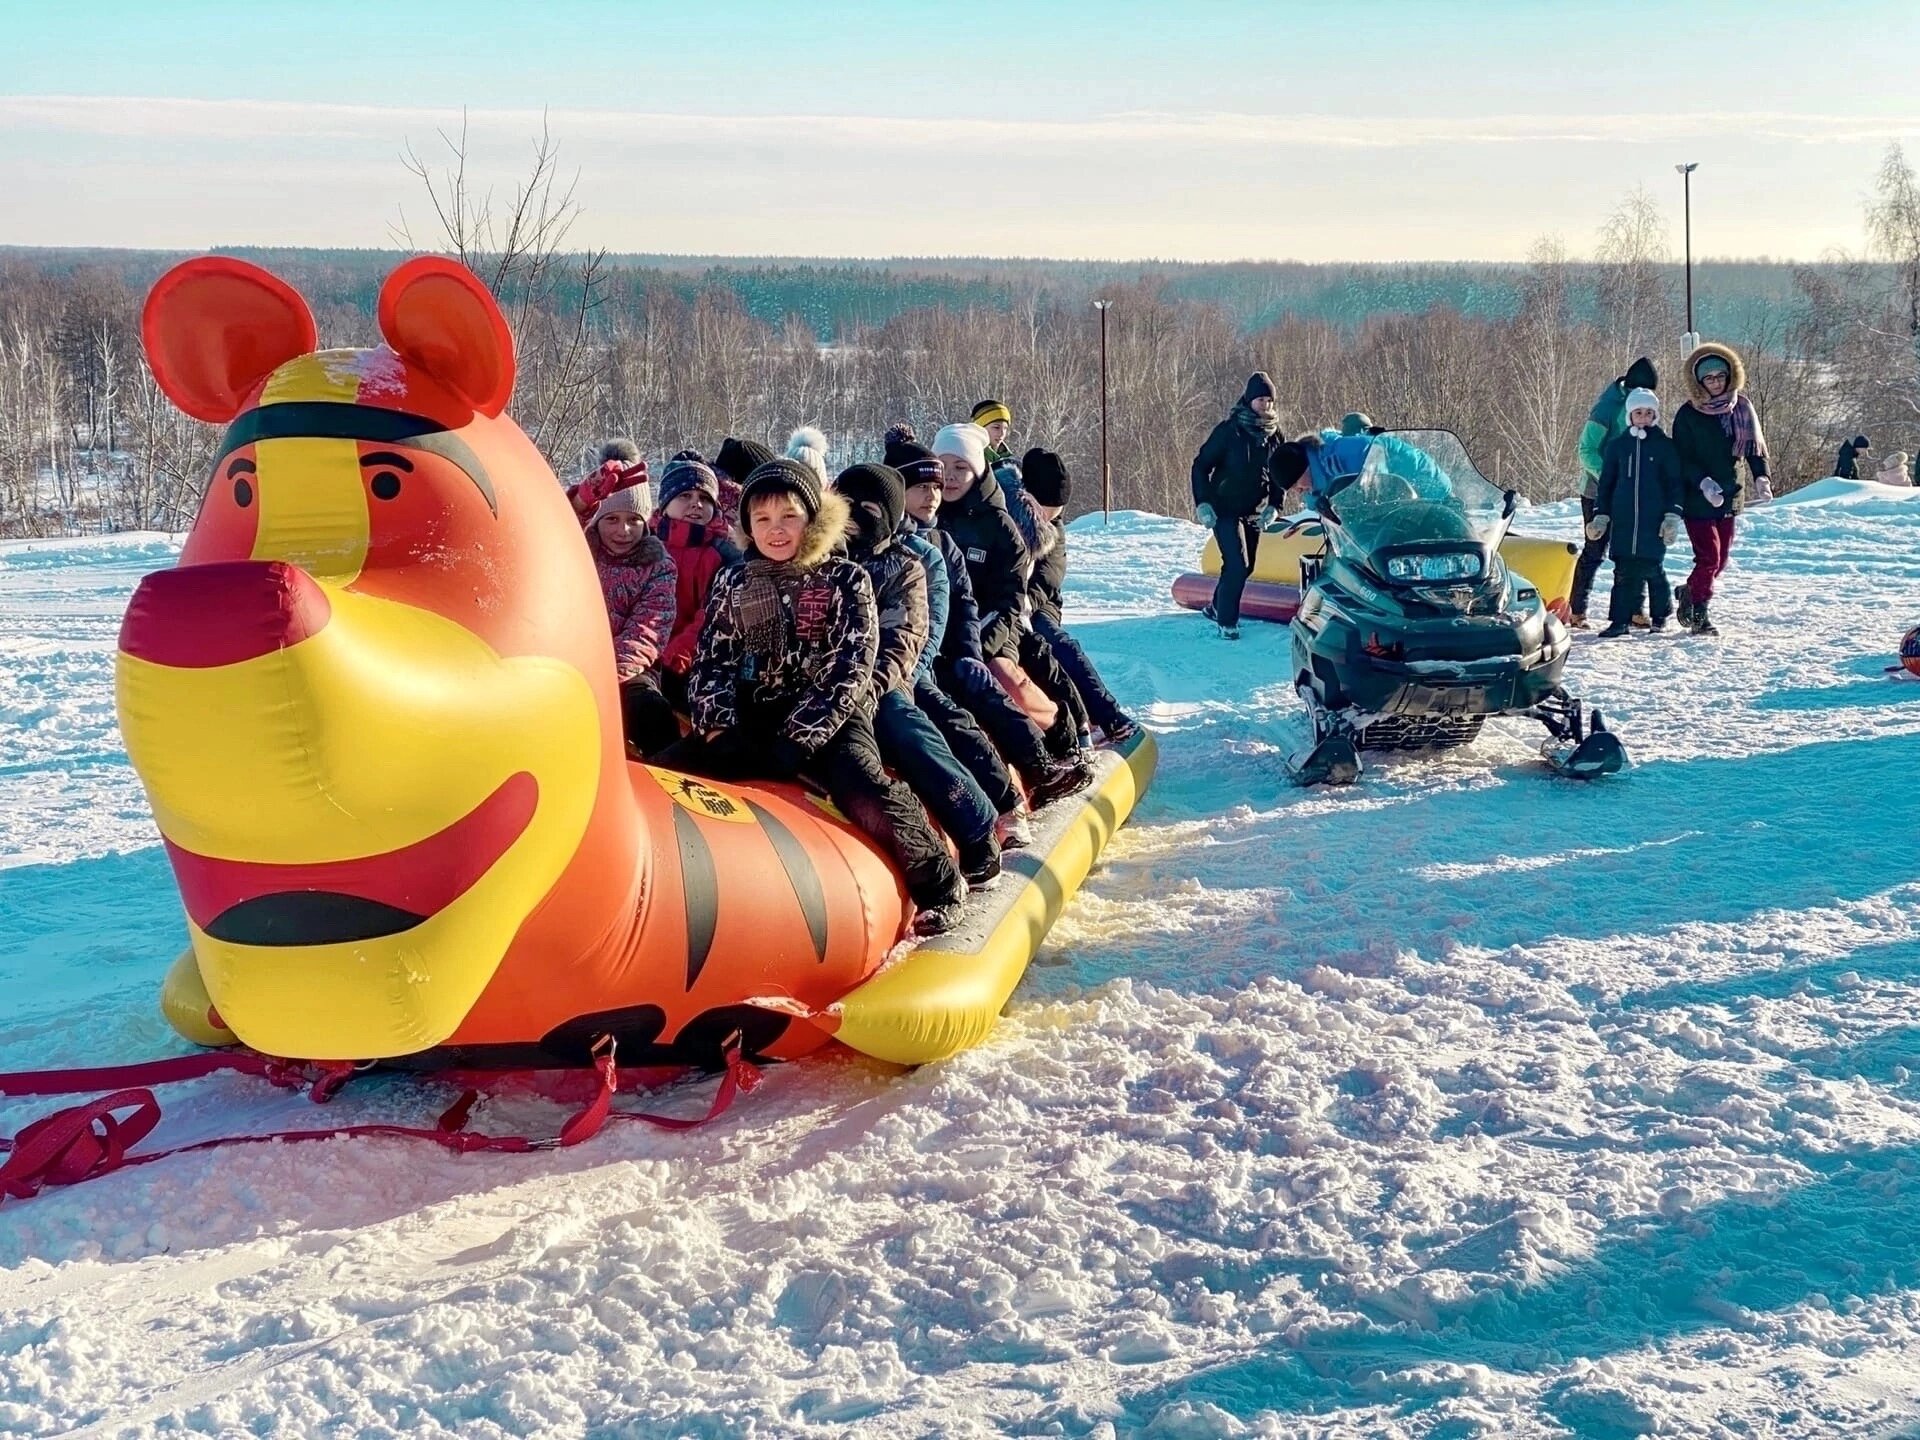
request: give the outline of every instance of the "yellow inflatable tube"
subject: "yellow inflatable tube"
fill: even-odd
[[[1579,547],[1570,542],[1509,534],[1499,549],[1509,568],[1533,585],[1549,607],[1566,601],[1569,596]],[[1324,537],[1318,520],[1307,520],[1291,530],[1271,531],[1262,535],[1251,579],[1298,586],[1300,558],[1317,554],[1324,548]],[[1217,541],[1209,535],[1202,554],[1201,569],[1208,576],[1217,577],[1222,569]]]
[[[960,928],[915,947],[831,1006],[812,1011],[783,997],[766,997],[753,1003],[806,1020],[857,1051],[907,1066],[940,1060],[979,1043],[990,1033],[1041,942],[1149,784],[1158,758],[1152,734],[1143,730],[1125,746],[1100,752],[1095,758],[1096,780],[1088,792],[1036,814],[1033,845],[1008,854],[1000,885],[972,903]]]

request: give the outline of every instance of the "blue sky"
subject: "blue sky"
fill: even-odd
[[[396,157],[468,108],[476,168],[509,186],[544,108],[581,187],[580,239],[631,251],[833,254],[974,253],[1193,258],[1513,258],[1544,232],[1583,252],[1609,210],[1636,184],[1677,201],[1674,159],[1696,159],[1696,248],[1702,253],[1810,256],[1860,245],[1859,205],[1889,139],[1905,139],[1920,160],[1920,5],[1848,0],[1818,6],[1700,0],[1684,6],[1386,0],[1370,4],[975,4],[523,3],[131,4],[0,1],[0,242],[199,246],[244,242],[380,245],[416,192]]]

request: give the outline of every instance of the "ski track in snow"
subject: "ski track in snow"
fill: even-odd
[[[1199,548],[1196,526],[1128,513],[1076,522],[1071,618],[1116,690],[1162,734],[1157,784],[1053,933],[988,1044],[915,1073],[840,1054],[777,1069],[719,1124],[679,1137],[625,1125],[567,1153],[461,1158],[404,1142],[336,1141],[193,1154],[0,1208],[0,1435],[497,1435],[926,1436],[1892,1436],[1920,1419],[1920,846],[1920,686],[1883,674],[1900,631],[1920,619],[1920,505],[1851,493],[1749,515],[1715,610],[1724,638],[1580,639],[1569,682],[1608,712],[1635,761],[1627,775],[1584,788],[1529,763],[1538,728],[1500,721],[1462,753],[1378,763],[1348,792],[1291,791],[1279,763],[1307,734],[1287,681],[1286,630],[1250,623],[1232,646],[1165,598]],[[0,546],[0,971],[0,1069],[177,1054],[153,1001],[185,926],[112,713],[113,636],[132,583],[175,553],[164,536]],[[430,1120],[454,1093],[440,1082],[365,1079],[328,1109],[225,1076],[169,1088],[159,1143],[314,1123]],[[566,1112],[548,1099],[508,1093],[482,1104],[477,1126],[545,1132]],[[1573,535],[1578,513],[1568,504],[1525,513],[1527,531]],[[651,1097],[653,1107],[697,1113],[709,1080]],[[51,1108],[45,1101],[0,1101],[0,1132]]]

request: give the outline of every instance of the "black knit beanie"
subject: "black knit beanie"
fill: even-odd
[[[788,493],[800,501],[810,521],[818,516],[823,498],[817,474],[802,462],[786,457],[775,457],[756,467],[744,481],[740,498],[739,517],[741,529],[751,531],[750,504],[758,496]]]
[[[714,468],[742,484],[760,467],[776,457],[769,447],[751,440],[742,440],[729,436],[724,441],[712,464]]]
[[[1024,488],[1040,504],[1051,507],[1065,507],[1071,493],[1071,478],[1063,460],[1057,453],[1036,447],[1027,451],[1020,462]]]
[[[1271,460],[1270,472],[1280,489],[1290,489],[1307,473],[1309,462],[1305,448],[1297,442],[1287,441],[1276,447]]]
[[[1247,381],[1240,403],[1249,407],[1254,399],[1262,397],[1272,398],[1276,394],[1272,381],[1265,372],[1256,371]]]
[[[889,443],[885,448],[884,463],[900,473],[906,485],[912,486],[940,476],[939,461],[931,450],[915,441]]]
[[[879,504],[885,517],[883,533],[889,535],[900,528],[905,512],[905,480],[898,470],[883,464],[862,463],[845,469],[835,481],[835,487],[854,507],[868,501]]]
[[[703,494],[718,508],[719,504],[719,484],[714,471],[697,456],[691,459],[676,458],[669,461],[655,484],[656,504],[662,510],[680,495],[696,491]]]

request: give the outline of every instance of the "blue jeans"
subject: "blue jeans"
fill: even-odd
[[[979,725],[1008,765],[1019,774],[1029,790],[1039,784],[1054,769],[1043,734],[1025,712],[1006,693],[983,662],[969,657],[950,663],[941,660],[935,668],[940,688],[960,704]]]
[[[1129,720],[1117,700],[1107,688],[1081,645],[1058,620],[1044,613],[1036,613],[1033,622],[1034,630],[1051,648],[1061,669],[1077,688],[1091,722],[1109,734]]]
[[[963,846],[977,844],[993,830],[998,812],[988,796],[957,758],[935,723],[904,691],[896,689],[881,696],[873,721],[883,760],[902,778],[947,834]]]

